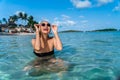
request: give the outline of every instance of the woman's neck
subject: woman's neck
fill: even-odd
[[[42,48],[46,48],[48,44],[47,42],[48,38],[48,34],[41,34],[41,35],[40,39]]]
[[[41,37],[42,38],[45,40],[49,39],[48,38],[48,34],[42,34]]]

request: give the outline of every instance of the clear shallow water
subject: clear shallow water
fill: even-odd
[[[57,58],[60,58],[64,60],[64,61],[68,61],[72,66],[66,71],[59,74],[61,72],[56,73],[52,73],[46,74],[39,76],[34,77],[32,76],[27,75],[27,73],[23,71],[23,69],[25,65],[36,57],[33,53],[33,51],[31,43],[31,39],[34,38],[34,34],[33,36],[1,36],[0,34],[0,80],[67,80],[65,79],[72,80],[117,80],[117,79],[120,75],[120,32],[87,32],[83,33],[79,32],[74,32],[72,33],[61,33],[59,34],[63,44],[63,50],[61,51],[55,51],[55,54]]]

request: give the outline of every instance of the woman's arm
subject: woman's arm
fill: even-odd
[[[54,35],[53,42],[54,40],[54,47],[58,50],[62,50],[62,43],[59,37],[57,30],[57,26],[55,25],[53,25],[52,28]]]
[[[34,49],[36,50],[40,50],[40,46],[41,48],[40,43],[40,32],[39,34],[40,30],[40,27],[36,27],[39,25],[34,25],[36,29],[36,39],[32,39],[32,44]]]

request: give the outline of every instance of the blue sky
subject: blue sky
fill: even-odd
[[[11,15],[15,14],[21,11],[26,13],[29,15],[33,15],[36,21],[47,20],[51,23],[53,24],[57,24],[59,28],[59,30],[65,30],[69,29],[82,30],[86,31],[87,30],[92,30],[106,28],[115,28],[120,29],[120,1],[118,0],[0,0],[0,19],[1,21],[3,17],[7,18]]]

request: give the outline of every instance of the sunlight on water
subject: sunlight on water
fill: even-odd
[[[64,71],[60,70],[56,71],[58,72],[54,72],[50,71],[46,73],[45,70],[39,72],[39,69],[38,72],[41,75],[35,76],[31,76],[29,75],[30,71],[23,71],[23,68],[30,62],[36,58],[36,57],[33,53],[33,51],[31,43],[31,39],[35,37],[34,35],[24,36],[4,36],[0,35],[0,80],[47,80],[73,80],[117,80],[120,76],[120,48],[120,32],[88,32],[84,33],[80,32],[76,32],[72,33],[61,33],[59,34],[63,44],[63,50],[61,51],[55,51],[56,58],[59,58],[68,63],[65,64],[69,66],[67,70]],[[44,66],[45,69],[50,65],[46,64],[48,65]],[[53,66],[55,66],[51,68],[57,68],[56,66],[52,65]],[[34,71],[35,69],[36,68],[31,69]]]

